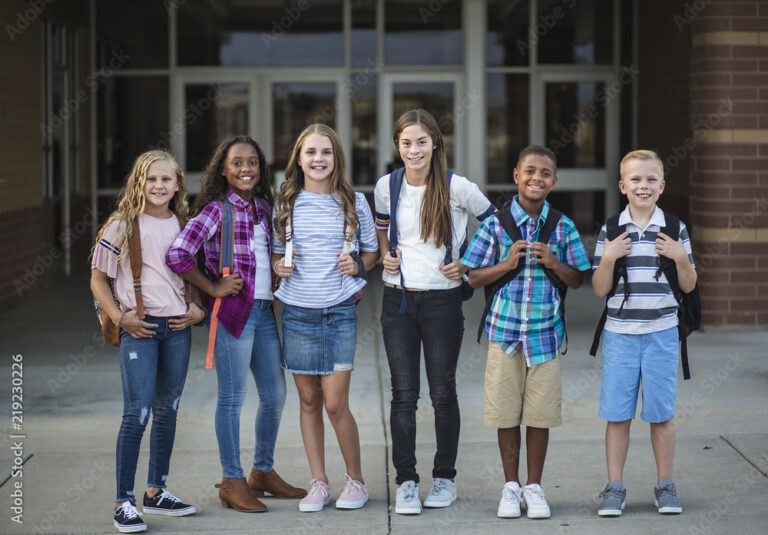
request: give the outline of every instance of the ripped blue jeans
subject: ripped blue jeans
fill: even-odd
[[[149,463],[147,486],[165,488],[175,435],[178,408],[188,369],[191,338],[190,327],[180,331],[171,331],[168,321],[173,318],[147,315],[144,321],[158,325],[152,338],[135,339],[125,331],[121,331],[120,366],[124,404],[122,420],[116,447],[116,470],[117,488],[116,503],[134,497],[133,487],[142,437],[151,413],[152,423],[149,447]]]

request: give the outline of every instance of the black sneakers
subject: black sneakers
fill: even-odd
[[[113,523],[120,533],[130,533],[146,531],[147,527],[141,517],[142,513],[137,508],[133,499],[125,501],[114,510]]]
[[[145,491],[143,499],[143,512],[147,514],[157,514],[169,516],[184,516],[192,514],[196,512],[196,507],[183,503],[179,498],[166,490],[163,489],[150,499]]]

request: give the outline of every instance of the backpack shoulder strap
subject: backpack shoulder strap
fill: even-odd
[[[187,305],[191,302],[191,284],[188,280],[184,280],[185,296],[185,301]],[[176,213],[175,214],[181,231],[186,227],[187,219],[183,217]]]
[[[547,217],[539,233],[539,241],[543,243],[548,243],[563,214],[558,210],[550,205],[549,208]]]
[[[449,264],[453,261],[452,241],[446,244],[446,251],[444,259],[444,264]],[[454,171],[450,169],[447,170],[448,189],[449,207],[450,205],[450,188]]]
[[[623,275],[625,282],[625,299],[622,303],[620,310],[623,306],[628,296],[628,291],[626,263],[626,257],[622,257],[615,262],[614,266],[612,287],[606,296],[606,303],[600,319],[593,335],[593,341],[590,350],[590,355],[596,356],[604,326],[607,319],[608,301],[615,293],[620,279]],[[626,231],[626,225],[619,225],[620,214],[616,214],[608,219],[606,223],[606,239],[613,240]]]
[[[522,269],[522,262],[519,262],[516,268],[508,272],[492,284],[487,285],[484,289],[485,297],[485,305],[478,329],[477,340],[479,344],[481,338],[486,318],[490,310],[494,296],[498,290],[502,288],[519,274]],[[515,222],[511,212],[511,201],[507,201],[495,214],[502,228],[511,239],[513,243],[521,239],[521,233]]]
[[[396,256],[397,240],[397,219],[396,221],[397,206],[404,176],[404,168],[400,168],[390,173],[389,180],[390,210],[389,239],[389,248],[391,256]]]
[[[141,275],[143,263],[141,249],[141,235],[140,231],[139,218],[137,217],[133,220],[132,229],[132,233],[128,243],[131,268],[138,318],[143,320],[145,316],[141,284]]]
[[[233,267],[234,243],[233,216],[232,207],[230,201],[225,197],[222,201],[218,201],[222,210],[221,231],[221,240],[220,238],[221,248],[219,258],[219,275],[223,274],[226,268],[230,273]]]

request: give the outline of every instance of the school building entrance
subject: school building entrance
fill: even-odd
[[[558,154],[559,182],[549,200],[573,219],[584,236],[594,236],[607,216],[619,210],[618,163],[623,153],[638,147],[657,149],[667,165],[667,187],[660,206],[677,214],[693,228],[695,254],[708,261],[702,283],[707,324],[766,325],[767,258],[768,206],[752,205],[767,193],[764,165],[768,156],[768,95],[765,90],[768,15],[765,3],[599,0],[137,0],[91,1],[3,0],[0,60],[14,76],[2,89],[3,133],[7,154],[0,166],[9,195],[0,200],[0,221],[12,239],[3,246],[9,256],[1,260],[0,307],[7,307],[49,283],[57,272],[64,276],[88,270],[88,252],[96,224],[107,215],[135,156],[149,148],[166,147],[179,159],[194,193],[208,156],[223,137],[245,132],[261,143],[278,184],[296,135],[310,122],[324,122],[339,131],[349,165],[349,179],[356,191],[372,192],[376,179],[399,164],[392,142],[393,121],[405,110],[421,106],[435,115],[446,139],[449,165],[478,184],[497,204],[515,193],[512,173],[518,151],[529,143],[545,144]],[[729,262],[750,273],[731,278]],[[731,295],[724,288],[750,283]],[[734,219],[753,210],[750,221]]]

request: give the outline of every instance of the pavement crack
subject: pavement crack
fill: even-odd
[[[724,435],[720,435],[720,438],[727,444],[735,451],[748,463],[752,466],[760,473],[765,477],[768,478],[768,474],[763,470],[743,453],[728,439]]]

